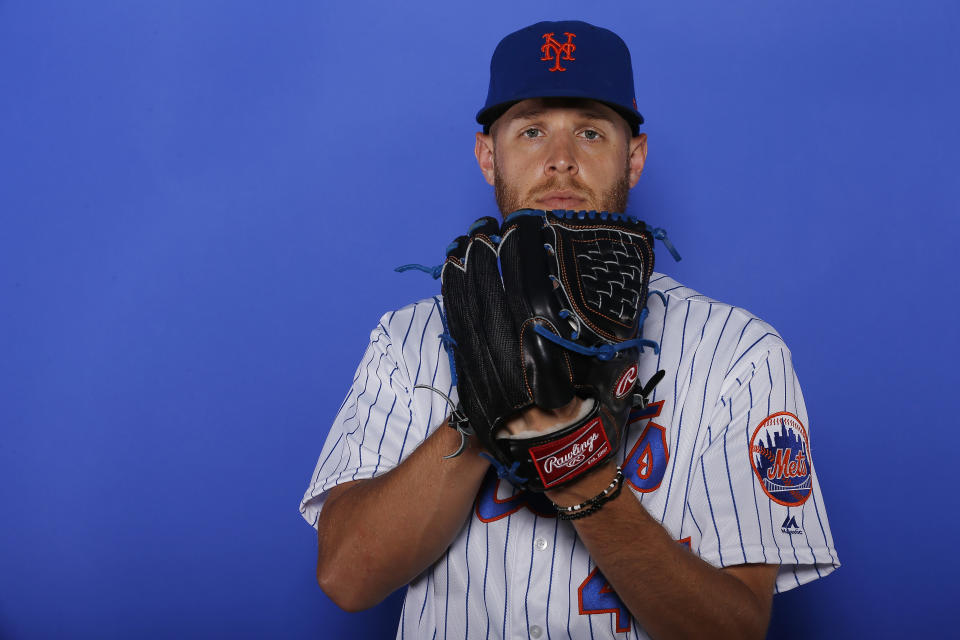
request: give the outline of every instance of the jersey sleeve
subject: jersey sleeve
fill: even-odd
[[[776,581],[776,592],[785,591],[831,573],[839,564],[812,458],[808,417],[790,353],[778,335],[772,335],[738,357],[724,381],[722,394],[711,415],[707,437],[692,477],[687,506],[700,533],[697,551],[703,559],[717,566],[757,563],[782,565]]]
[[[339,484],[355,480],[369,479],[384,474],[398,465],[443,422],[448,412],[445,399],[427,389],[414,389],[415,384],[426,384],[437,388],[449,395],[453,392],[447,358],[438,337],[441,332],[439,301],[430,300],[414,304],[384,316],[371,333],[370,342],[357,369],[348,393],[333,422],[300,506],[302,516],[315,527],[328,491]]]

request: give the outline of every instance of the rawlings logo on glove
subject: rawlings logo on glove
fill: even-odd
[[[545,488],[549,488],[570,480],[593,467],[600,461],[605,460],[612,450],[600,418],[595,418],[577,432],[568,437],[530,448],[531,459]]]

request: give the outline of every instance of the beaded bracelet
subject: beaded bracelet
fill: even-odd
[[[596,496],[582,503],[568,507],[562,507],[554,503],[554,506],[557,510],[557,517],[562,520],[570,520],[582,518],[590,515],[600,510],[601,506],[619,495],[622,489],[624,476],[621,469],[618,465],[616,475],[614,479],[606,489]]]

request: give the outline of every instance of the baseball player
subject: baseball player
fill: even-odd
[[[335,603],[349,611],[366,609],[408,584],[397,638],[764,637],[773,595],[831,573],[839,564],[813,462],[808,418],[789,350],[773,328],[745,310],[710,299],[653,270],[652,230],[625,214],[628,192],[640,179],[648,148],[635,101],[629,50],[617,34],[582,22],[541,22],[504,37],[493,54],[488,99],[479,113],[475,152],[483,176],[492,185],[503,220],[482,219],[452,245],[442,271],[442,294],[385,314],[376,327],[322,451],[301,505],[302,515],[319,532],[318,582]],[[599,263],[613,266],[595,272],[604,290],[614,281],[632,304],[612,315],[590,278],[568,274]]]

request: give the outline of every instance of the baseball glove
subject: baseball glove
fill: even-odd
[[[641,337],[650,275],[653,268],[653,236],[645,224],[629,216],[604,212],[542,211],[524,209],[511,214],[502,224],[488,216],[473,223],[468,236],[459,236],[449,247],[440,273],[448,336],[445,342],[452,349],[459,402],[450,422],[463,433],[476,436],[500,475],[518,487],[540,492],[570,482],[602,464],[618,449],[630,411],[653,386],[638,390],[638,358],[646,345],[657,351],[657,344]],[[508,421],[530,407],[554,409],[566,406],[576,397],[583,399],[580,415],[570,424],[558,425],[551,430],[512,435],[504,428]]]

